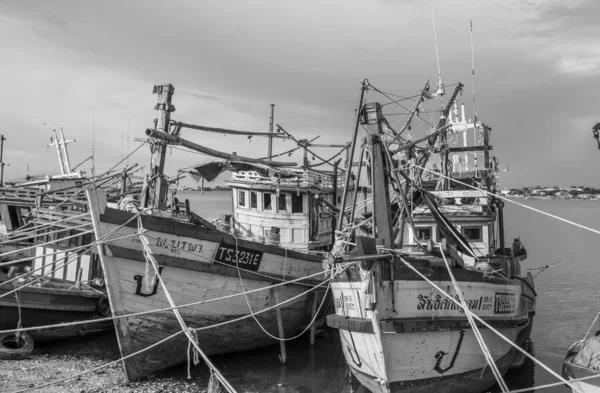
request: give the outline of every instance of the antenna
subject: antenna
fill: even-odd
[[[128,114],[128,119],[127,136],[127,142],[126,146],[127,150],[127,160],[126,165],[129,166],[129,149],[130,131],[130,118]]]
[[[473,106],[474,124],[476,124],[477,118],[477,113],[475,103],[475,78],[474,57],[473,32],[473,22],[471,18],[470,23],[470,31],[471,49],[472,71],[472,87],[473,91],[472,94]]]
[[[270,104],[271,108],[270,122],[269,127],[269,134],[273,133],[274,115],[274,110],[275,104]],[[268,145],[268,159],[271,160],[272,158],[272,145],[273,141],[271,136],[269,136]]]
[[[430,0],[431,10],[433,29],[436,54],[437,63],[438,71],[438,89],[443,86],[442,82],[441,71],[439,56],[438,44],[436,31],[435,22],[433,3],[433,0]]]
[[[123,159],[123,155],[124,139],[124,119],[122,116],[121,121],[121,155],[120,159],[122,160]]]
[[[95,108],[93,104],[92,109],[92,176],[95,176]]]

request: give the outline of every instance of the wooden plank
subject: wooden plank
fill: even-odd
[[[285,364],[287,359],[286,352],[285,341],[283,340],[284,336],[284,330],[282,318],[281,313],[281,307],[277,306],[276,309],[276,314],[278,330],[280,341],[279,339],[281,353],[280,358],[280,363]],[[272,290],[274,293],[275,303],[278,304],[280,303],[277,289]]]

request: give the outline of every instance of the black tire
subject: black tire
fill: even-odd
[[[105,317],[109,315],[111,311],[109,301],[106,296],[103,296],[99,298],[96,309],[97,312],[100,316]]]
[[[0,359],[5,360],[19,360],[28,357],[32,352],[34,348],[34,341],[32,336],[26,332],[21,332],[18,341],[15,333],[10,333],[0,334]]]

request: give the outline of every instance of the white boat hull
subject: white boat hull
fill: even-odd
[[[350,275],[347,280],[338,280],[332,284],[336,314],[328,316],[328,325],[339,329],[345,358],[353,373],[362,384],[373,392],[415,392],[457,393],[480,392],[495,383],[480,346],[460,309],[425,282],[421,280],[395,280],[392,291],[391,281],[374,282],[363,273]],[[520,301],[522,288],[520,283],[513,281],[509,286],[496,280],[487,281],[480,278],[469,282],[458,282],[469,308],[512,342],[524,347],[531,330],[532,318],[524,301]],[[522,358],[518,350],[489,329],[480,326],[480,331],[489,350],[501,373],[505,373],[509,368],[520,365]],[[451,281],[442,280],[434,282],[455,298],[456,294]]]

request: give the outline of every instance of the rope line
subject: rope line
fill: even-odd
[[[600,235],[600,230],[595,229],[575,222],[553,214],[526,205],[515,201],[497,194],[493,193],[483,189],[479,189],[468,184],[459,181],[450,177],[444,175],[440,173],[435,174],[455,182],[486,194],[488,196],[492,196],[503,200],[516,205],[536,212],[541,214],[558,220],[591,232]],[[413,164],[416,167],[431,173],[435,173],[434,172],[426,168]]]
[[[182,330],[188,339],[188,343],[192,345],[200,355],[217,378],[229,393],[236,393],[236,391],[225,378],[214,364],[210,360],[200,347],[191,331],[186,324],[177,308],[163,279],[160,274],[157,261],[153,256],[152,250],[150,248],[148,240],[144,235],[145,230],[142,225],[141,216],[138,219],[138,234],[144,249],[144,255],[146,259],[155,271],[155,277],[160,283],[169,304],[173,308],[173,312]]]
[[[290,341],[298,338],[304,334],[316,320],[319,313],[326,299],[324,295],[318,310],[313,317],[310,322],[302,332],[293,337],[289,338],[279,337],[275,336],[267,331],[256,317],[249,300],[246,291],[241,274],[237,258],[236,259],[236,266],[240,283],[244,296],[247,305],[251,315],[257,324],[264,333],[270,337],[276,340],[281,341]],[[238,238],[234,235],[236,242],[236,256],[238,253]],[[325,292],[326,295],[330,287],[330,282]],[[324,274],[322,271],[318,274]]]
[[[471,327],[474,335],[494,376],[498,384],[504,393],[508,392],[508,388],[484,340],[471,314],[469,313],[465,313]],[[464,298],[463,293],[460,289],[452,271],[442,248],[440,246],[440,251],[455,290],[464,309],[469,309]]]
[[[94,322],[101,322],[124,318],[146,315],[161,312],[173,310],[173,306],[159,309],[143,311],[130,314],[120,315],[109,317],[94,319]],[[324,274],[324,272],[320,272],[311,275],[268,286],[247,291],[248,294],[296,283],[302,280],[309,279]],[[47,325],[26,328],[22,328],[21,331],[27,331],[49,329],[59,327],[64,327],[80,325],[89,323],[91,321],[75,321],[75,322]],[[242,295],[244,294],[240,292],[221,297],[194,302],[176,306],[177,309],[199,305],[227,299]],[[1,330],[0,334],[17,332],[19,329],[11,329],[9,330]],[[138,236],[136,234],[132,236]]]
[[[418,275],[425,281],[447,298],[461,308],[466,313],[470,314],[480,323],[496,334],[503,340],[512,346],[527,357],[561,381],[575,391],[577,391],[575,387],[570,382],[566,380],[543,363],[528,353],[490,325],[477,315],[468,309],[463,308],[462,304],[459,302],[433,282],[403,258],[399,257],[400,260],[410,269]],[[394,252],[396,250],[388,250]]]

